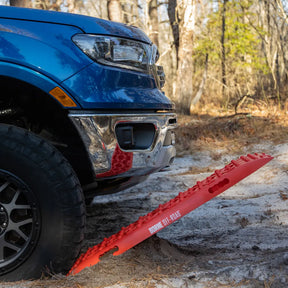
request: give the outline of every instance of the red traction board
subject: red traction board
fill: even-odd
[[[256,153],[243,156],[236,160],[232,160],[230,164],[221,169],[216,171],[204,180],[199,182],[191,188],[184,192],[180,192],[177,196],[165,204],[161,204],[158,208],[144,216],[141,217],[135,222],[126,227],[124,227],[117,233],[108,238],[105,238],[100,244],[88,249],[86,253],[82,254],[73,266],[67,276],[76,274],[85,268],[95,265],[100,261],[100,257],[112,250],[117,249],[113,254],[114,256],[119,255],[161,230],[208,201],[215,197],[260,168],[274,158],[264,153]]]

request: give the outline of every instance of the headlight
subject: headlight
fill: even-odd
[[[158,59],[158,51],[156,45],[151,45],[136,41],[115,37],[103,36],[87,34],[76,34],[72,39],[75,44],[87,55],[92,59],[97,62],[106,65],[119,67],[127,69],[134,70],[146,73],[151,73],[151,67],[155,64]]]

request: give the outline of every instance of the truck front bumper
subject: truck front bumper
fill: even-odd
[[[176,114],[172,113],[132,114],[104,114],[89,112],[70,111],[69,116],[80,134],[89,156],[97,179],[110,179],[126,177],[146,176],[171,164],[176,154],[174,131],[177,125]]]

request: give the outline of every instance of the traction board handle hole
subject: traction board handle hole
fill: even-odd
[[[224,179],[208,189],[208,192],[212,194],[216,192],[221,188],[222,188],[230,182],[228,178],[226,178]]]

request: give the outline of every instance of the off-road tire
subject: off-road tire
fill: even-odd
[[[23,129],[8,125],[0,124],[0,280],[14,281],[24,279],[35,279],[46,273],[66,273],[71,268],[79,253],[84,236],[85,220],[85,205],[82,190],[77,177],[66,159],[51,145],[41,138]]]

